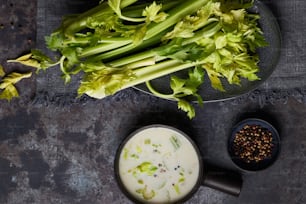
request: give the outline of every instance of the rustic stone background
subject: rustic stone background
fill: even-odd
[[[282,52],[279,64],[270,78],[256,90],[234,99],[221,102],[207,103],[201,108],[197,106],[197,117],[191,121],[183,113],[178,111],[175,103],[153,97],[134,89],[128,89],[103,100],[96,100],[85,97],[77,99],[73,88],[53,79],[59,78],[56,70],[38,74],[17,84],[21,97],[10,102],[0,101],[0,203],[15,204],[78,204],[117,204],[130,203],[120,191],[115,181],[113,169],[113,163],[116,151],[121,141],[132,131],[144,125],[158,123],[172,125],[190,134],[199,146],[205,162],[230,169],[237,170],[228,157],[226,150],[226,142],[231,128],[236,122],[245,117],[256,116],[266,119],[275,125],[281,136],[281,152],[275,164],[266,170],[254,173],[242,173],[244,181],[243,189],[239,198],[233,197],[206,187],[201,187],[188,203],[229,204],[285,204],[289,203],[300,204],[306,202],[306,175],[305,171],[306,161],[306,122],[305,118],[306,108],[306,63],[305,40],[306,22],[305,18],[306,3],[300,0],[266,1],[278,20],[282,31],[283,43]],[[43,47],[43,40],[40,31],[52,30],[52,26],[44,27],[44,20],[52,15],[61,16],[66,8],[74,1],[67,0],[55,5],[56,0],[45,1],[41,0],[33,1],[1,0],[0,9],[0,61],[8,73],[14,70],[25,71],[34,70],[30,68],[14,64],[7,64],[6,59],[17,57],[35,47]]]

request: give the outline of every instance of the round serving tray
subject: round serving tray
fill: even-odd
[[[258,73],[260,80],[252,81],[252,82],[245,79],[241,79],[241,86],[228,84],[224,79],[222,82],[224,87],[226,91],[222,92],[214,89],[211,86],[210,81],[206,75],[203,83],[198,92],[202,97],[204,102],[210,102],[223,100],[233,98],[249,92],[253,90],[267,80],[274,70],[278,62],[280,54],[281,46],[281,35],[278,23],[275,17],[269,8],[262,2],[256,0],[253,7],[249,11],[253,13],[258,13],[261,17],[259,21],[259,24],[264,34],[266,40],[269,44],[268,46],[258,49],[258,53],[260,61],[259,66],[260,69]],[[170,80],[170,76],[166,76],[151,81],[151,83],[155,89],[161,92],[169,93],[171,91],[169,87]],[[137,89],[145,92],[151,94],[151,92],[147,88],[145,84],[140,84],[140,85],[133,87]],[[181,75],[182,71],[178,74]]]

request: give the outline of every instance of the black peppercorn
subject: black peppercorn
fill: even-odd
[[[272,156],[272,150],[273,146],[272,139],[272,134],[268,129],[263,127],[259,125],[245,125],[244,127],[235,134],[233,149],[234,150],[234,154],[245,162],[247,163],[254,162],[258,162],[263,160]]]

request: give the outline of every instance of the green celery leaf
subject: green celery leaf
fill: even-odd
[[[192,70],[189,70],[188,74],[189,78],[186,83],[187,86],[198,87],[203,83],[204,79],[204,73],[202,68],[200,67],[196,67]]]
[[[184,87],[185,83],[185,80],[181,79],[178,77],[174,75],[174,76],[171,77],[170,86],[174,93],[180,92],[180,90]]]
[[[227,40],[225,35],[218,35],[215,39],[215,43],[216,49],[220,49],[224,48],[227,44]]]
[[[24,55],[16,59],[12,60],[8,60],[7,62],[15,62],[28,66],[36,68],[37,70],[38,71],[42,69],[44,70],[48,68],[57,64],[58,63],[53,62],[51,59],[40,51],[38,50],[31,50],[31,53]]]
[[[85,61],[87,62],[83,62],[79,64],[79,69],[86,73],[92,72],[105,69],[107,67],[100,61],[96,61],[90,62],[92,61]]]
[[[66,84],[70,82],[71,80],[71,74],[75,74],[79,72],[80,71],[78,65],[80,63],[78,58],[76,49],[75,48],[67,47],[62,50],[62,57],[60,66],[63,74],[62,77],[64,79],[65,83]]]
[[[0,85],[0,89],[2,89],[2,91],[0,94],[0,99],[5,99],[9,101],[13,98],[19,96],[18,92],[14,85],[14,84],[18,83],[22,79],[31,77],[32,73],[22,73],[12,72],[4,77],[1,82]]]
[[[39,69],[41,69],[41,63],[37,60],[33,58],[33,54],[31,53],[24,55],[14,60],[9,60],[6,62],[15,62],[20,63],[24,65],[33,67]]]
[[[133,36],[133,43],[134,45],[138,45],[142,43],[145,36],[146,35],[147,27],[146,25],[141,25],[135,30],[135,34]]]
[[[21,73],[13,72],[5,76],[2,80],[0,84],[0,89],[4,89],[8,86],[12,84],[16,84],[17,83],[21,80],[25,78],[28,78],[32,76],[32,73],[31,72],[27,73]]]
[[[79,59],[77,55],[77,51],[75,47],[67,47],[62,50],[62,55],[66,57],[68,63],[67,66],[71,67],[78,64],[79,63]]]
[[[11,101],[14,97],[18,97],[19,95],[17,90],[13,84],[8,84],[5,88],[0,94],[0,99],[6,99],[7,101]]]
[[[257,70],[249,70],[241,69],[237,69],[239,75],[242,77],[246,78],[250,81],[260,80],[260,79],[257,75]]]
[[[157,5],[155,1],[151,4],[152,5],[147,6],[143,11],[142,15],[146,17],[146,22],[148,23],[152,22],[156,22],[156,23],[164,21],[167,17],[169,15],[163,12],[160,12],[161,8],[162,10],[162,6],[161,4]]]
[[[171,76],[170,86],[173,92],[173,98],[177,100],[178,102],[178,108],[186,112],[189,118],[193,118],[195,116],[195,112],[194,108],[191,104],[191,103],[184,99],[182,99],[188,96],[196,97],[196,98],[200,105],[203,103],[202,97],[197,93],[198,89],[203,82],[204,80],[204,73],[202,68],[200,67],[195,67],[194,69],[190,69],[189,72],[189,78],[185,79],[182,79],[176,76]]]
[[[209,66],[205,66],[204,68],[206,71],[210,80],[211,84],[211,85],[213,88],[223,92],[226,90],[223,87],[221,80],[220,81],[221,74],[217,72]]]
[[[31,54],[32,54],[31,58],[35,60],[38,60],[36,61],[40,63],[39,67],[44,70],[50,67],[55,65],[56,63],[50,58],[42,52],[40,50],[34,49],[32,51],[31,49]]]
[[[113,94],[121,89],[124,84],[135,78],[134,73],[130,70],[123,70],[109,67],[105,67],[100,70],[95,71],[86,73],[82,80],[78,90],[78,94],[79,96],[85,94],[86,94],[94,98],[96,98],[100,99]]]
[[[63,42],[65,37],[64,37],[62,33],[58,32],[55,32],[50,35],[51,36],[46,36],[45,38],[46,44],[49,49],[53,51],[56,51],[62,49],[64,46]]]
[[[205,26],[208,22],[209,17],[212,15],[215,8],[218,4],[213,2],[209,1],[206,5],[200,8],[199,9],[195,14],[185,16],[184,18],[175,25],[173,30],[167,33],[162,39],[164,41],[176,38],[190,38],[194,36],[195,35],[195,31]]]
[[[194,107],[190,104],[191,103],[185,100],[181,99],[178,102],[178,108],[182,110],[187,113],[187,116],[191,119],[195,117],[195,111]]]
[[[203,83],[204,77],[204,73],[202,69],[198,67],[195,68],[189,71],[189,78],[185,79],[182,79],[176,76],[171,76],[170,86],[173,92],[174,97],[178,98],[180,97],[191,96],[195,94],[196,94],[197,91],[199,86]]]
[[[111,33],[115,30],[117,31],[116,27],[120,27],[124,26],[120,23],[119,18],[118,16],[113,14],[114,13],[106,12],[105,12],[100,15],[95,17],[89,17],[86,21],[87,26],[90,28],[95,30],[95,34],[102,35],[100,36],[107,35],[111,36],[115,33]]]
[[[117,16],[123,20],[133,22],[143,22],[147,19],[145,18],[137,18],[129,17],[122,15],[121,8],[121,0],[109,0],[108,3],[108,4],[113,11],[117,14]]]
[[[121,0],[108,0],[108,4],[111,8],[117,15],[121,16],[121,11],[120,7],[121,3]]]
[[[2,65],[0,65],[0,77],[4,77],[5,75],[4,69]]]

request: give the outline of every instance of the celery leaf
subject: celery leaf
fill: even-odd
[[[17,90],[13,84],[8,84],[5,88],[0,94],[0,99],[5,99],[9,101],[11,101],[14,97],[18,97],[19,95]]]
[[[115,13],[119,16],[121,16],[121,10],[120,8],[121,0],[108,0],[108,4]]]
[[[21,73],[13,72],[5,76],[4,77],[0,83],[0,89],[2,89],[2,91],[0,94],[0,99],[5,99],[9,101],[13,99],[12,98],[20,96],[15,86],[14,85],[24,78],[28,78],[31,77],[32,73]]]
[[[2,65],[0,65],[0,77],[6,76],[5,75],[4,69]]]
[[[181,99],[178,102],[178,108],[182,110],[187,113],[187,115],[190,119],[195,117],[195,111],[194,107],[190,104],[191,103],[185,100]]]
[[[213,69],[208,66],[205,66],[205,69],[207,73],[211,83],[211,85],[213,88],[223,92],[226,90],[223,87],[223,86],[219,77],[223,76],[221,74],[217,72]]]
[[[155,1],[153,3],[144,9],[142,15],[146,17],[146,21],[147,23],[152,22],[156,22],[156,23],[164,21],[167,17],[169,15],[164,12],[160,12],[161,8],[162,10],[162,5],[157,5]]]
[[[48,68],[57,64],[58,63],[53,62],[51,59],[40,51],[38,50],[31,50],[31,53],[24,55],[16,59],[12,60],[8,60],[7,62],[15,62],[28,66],[36,68],[37,70],[38,71],[42,69],[44,70]]]
[[[27,78],[31,77],[32,73],[31,72],[27,73],[21,73],[13,72],[5,76],[2,80],[0,84],[0,89],[4,89],[11,84],[15,84],[19,82],[21,80],[25,78]]]
[[[197,67],[192,70],[189,71],[189,78],[185,79],[182,79],[176,76],[172,76],[171,79],[170,86],[173,92],[173,98],[177,100],[178,102],[178,108],[186,112],[189,118],[193,118],[195,116],[195,112],[194,108],[191,104],[191,103],[184,99],[188,96],[195,97],[196,97],[197,101],[201,104],[203,103],[202,98],[199,94],[197,94],[198,89],[203,82],[204,80],[204,73],[202,68],[198,67]]]

